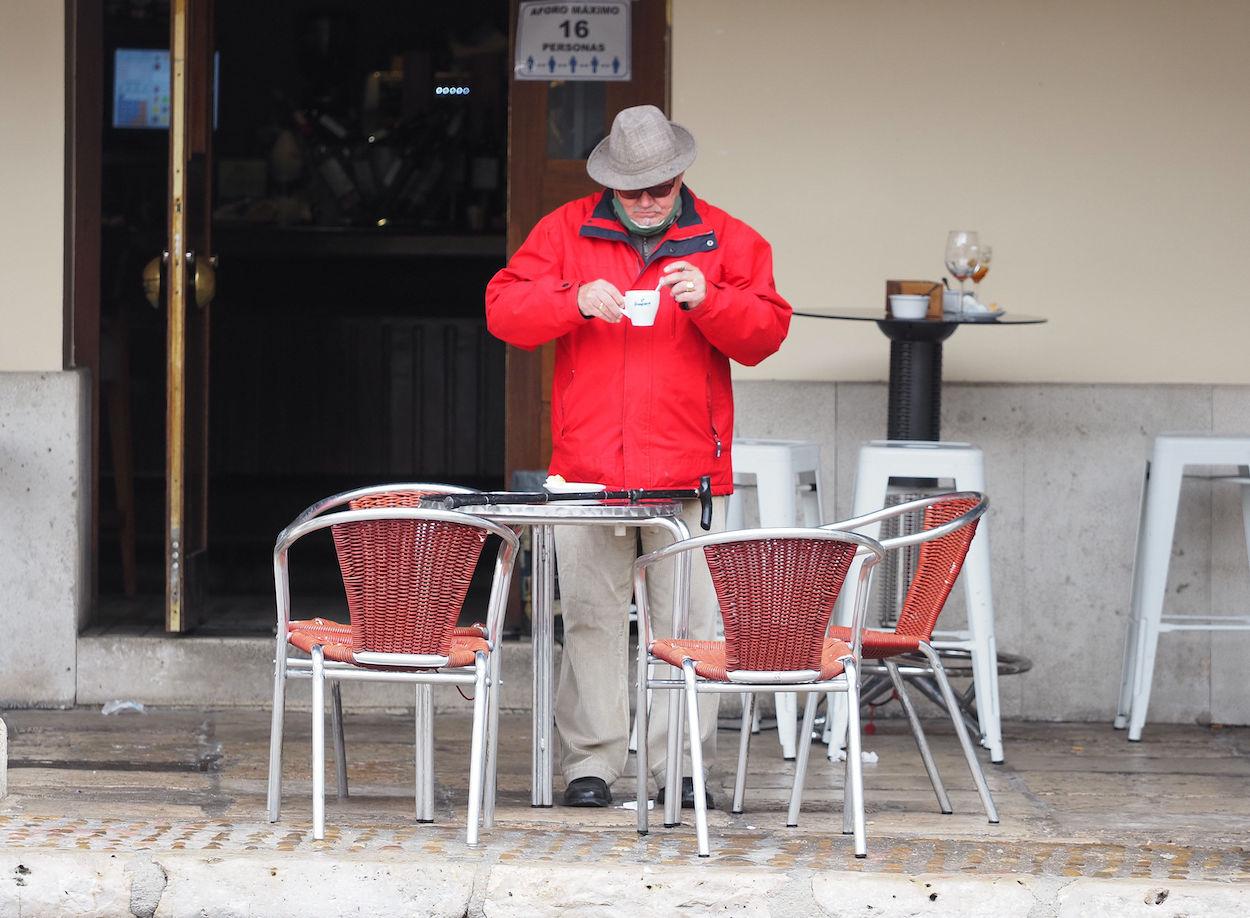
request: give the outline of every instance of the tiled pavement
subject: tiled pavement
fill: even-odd
[[[482,849],[470,851],[462,843],[468,723],[460,716],[438,720],[438,807],[434,826],[412,822],[412,727],[407,711],[346,717],[352,797],[327,804],[328,837],[319,843],[310,837],[307,714],[288,715],[283,819],[271,826],[264,815],[268,719],[265,712],[169,710],[105,717],[96,710],[10,712],[10,797],[0,802],[0,848],[114,852],[155,851],[421,855],[454,861],[567,865],[696,864],[692,825],[637,835],[630,810],[531,809],[528,805],[529,723],[521,715],[504,716],[498,818]],[[780,870],[838,870],[871,873],[1217,880],[1250,880],[1250,730],[1151,725],[1144,743],[1132,744],[1104,724],[1009,724],[1007,763],[985,767],[1003,819],[999,826],[987,825],[954,740],[936,721],[931,726],[933,744],[957,813],[940,816],[913,746],[897,721],[883,721],[865,743],[881,760],[865,767],[870,857],[856,861],[840,831],[841,769],[814,755],[800,829],[784,828],[784,809],[794,765],[782,761],[773,733],[760,734],[753,742],[746,815],[711,814],[712,865]],[[722,729],[713,784],[720,804],[727,804],[737,733]],[[624,778],[614,789],[619,798],[632,792]]]

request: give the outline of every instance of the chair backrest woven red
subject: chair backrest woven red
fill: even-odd
[[[920,545],[916,572],[912,580],[896,626],[896,633],[919,637],[926,641],[930,639],[938,618],[959,574],[978,525],[977,519],[946,535]],[[976,498],[956,498],[932,504],[925,509],[923,529],[927,531],[949,522],[974,508],[978,502]]]
[[[742,670],[773,671],[820,670],[824,640],[835,603],[858,545],[830,539],[765,539],[709,545],[704,548],[723,619],[725,634],[727,671]]]
[[[397,519],[358,521],[337,524],[331,527],[348,601],[353,652],[366,652],[448,655],[452,633],[462,609],[468,586],[488,534],[482,529],[454,522]],[[427,492],[405,491],[370,495],[349,502],[351,510],[415,507]]]

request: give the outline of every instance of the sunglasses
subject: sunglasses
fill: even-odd
[[[678,178],[674,178],[665,183],[657,185],[644,189],[625,191],[618,189],[615,193],[623,200],[634,201],[640,198],[644,193],[649,195],[653,199],[659,199],[670,196]]]

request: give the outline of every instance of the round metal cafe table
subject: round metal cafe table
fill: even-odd
[[[675,541],[689,538],[688,528],[680,518],[681,504],[678,500],[634,503],[605,501],[601,502],[554,502],[546,504],[499,504],[459,507],[457,511],[481,517],[512,528],[531,527],[533,542],[533,607],[532,640],[534,665],[533,690],[532,807],[550,807],[553,803],[554,689],[554,526],[561,525],[656,528],[669,532]],[[688,555],[678,556],[674,589],[674,630],[677,637],[685,637],[686,621],[685,603],[690,573]],[[492,692],[491,727],[497,737],[497,692]]]

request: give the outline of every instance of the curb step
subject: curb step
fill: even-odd
[[[843,871],[779,870],[719,866],[523,864],[434,858],[417,861],[405,856],[261,852],[215,855],[211,852],[142,851],[131,854],[10,848],[0,851],[0,869],[11,882],[0,884],[0,915],[134,915],[294,916],[368,913],[373,918],[416,914],[446,916],[552,916],[592,913],[599,917],[736,912],[764,915],[829,914],[897,918],[915,915],[969,918],[1039,915],[1073,918],[1150,915],[1227,916],[1250,914],[1250,882],[1169,881],[988,875],[885,875]]]

